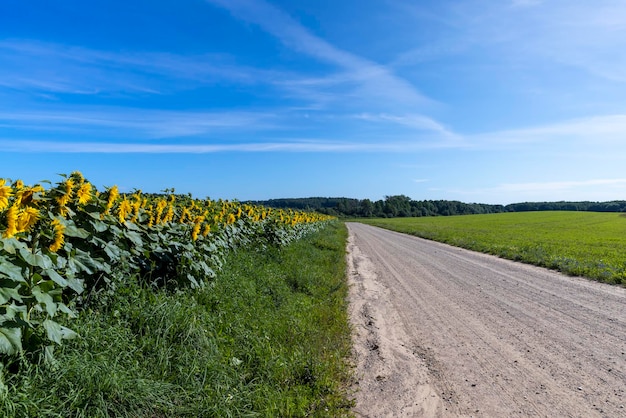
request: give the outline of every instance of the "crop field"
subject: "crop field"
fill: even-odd
[[[345,227],[331,217],[309,212],[274,209],[228,201],[193,198],[189,195],[121,193],[115,185],[100,191],[76,171],[54,184],[26,185],[18,180],[0,179],[0,416],[24,417],[279,416],[300,416],[328,411],[341,416],[351,404],[343,394],[349,372],[343,360],[349,353],[349,332],[345,302]]]
[[[548,212],[528,212],[436,217],[377,219],[360,219],[361,222],[473,250],[487,253],[513,260],[520,261],[557,270],[570,275],[582,276],[609,283],[626,283],[626,216],[616,213],[573,212],[552,211]]]
[[[71,305],[78,306],[94,294],[115,291],[117,277],[136,274],[155,286],[201,288],[214,277],[228,251],[247,244],[284,244],[297,238],[328,217],[317,214],[269,209],[225,201],[199,200],[186,196],[147,196],[138,191],[122,196],[115,185],[101,194],[77,171],[53,186],[46,189],[41,184],[26,186],[19,180],[12,182],[0,178],[0,305],[0,354],[14,354],[21,351],[24,345],[39,345],[42,339],[57,343],[74,336],[71,329],[60,326],[53,318],[58,315],[75,316]]]

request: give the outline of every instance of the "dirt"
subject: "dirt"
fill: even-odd
[[[356,223],[347,223],[350,233],[348,252],[351,321],[354,331],[354,352],[356,368],[355,397],[355,415],[363,417],[626,417],[626,289],[562,275],[556,272]]]

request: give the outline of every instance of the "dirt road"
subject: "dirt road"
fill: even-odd
[[[456,417],[626,417],[626,289],[565,276],[555,272],[355,223],[348,223],[350,234],[348,257],[351,283],[351,320],[354,326],[357,373],[356,414],[365,417]]]

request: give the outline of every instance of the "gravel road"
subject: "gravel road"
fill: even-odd
[[[357,223],[348,223],[350,234],[348,250],[351,319],[354,330],[356,414],[363,417],[586,417],[626,417],[626,289],[562,275],[553,271],[513,262]]]

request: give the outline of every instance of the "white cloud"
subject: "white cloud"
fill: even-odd
[[[221,142],[217,140],[211,142],[187,144],[157,143],[77,142],[38,140],[29,140],[9,138],[0,139],[0,151],[24,153],[32,152],[51,153],[67,153],[150,154],[164,153],[181,154],[231,152],[244,152],[248,153],[265,152],[337,153],[349,152],[378,153],[402,153],[419,151],[436,148],[432,144],[396,142],[375,143],[365,142],[351,142],[330,139],[288,138],[278,141],[236,142]]]
[[[275,80],[290,79],[290,75],[236,65],[228,56],[211,54],[197,55],[184,55],[160,52],[116,52],[90,49],[78,46],[28,40],[12,39],[0,41],[0,87],[28,91],[38,91],[86,95],[118,93],[131,94],[141,93],[154,94],[161,94],[197,86],[225,82],[243,84],[271,83]]]
[[[495,147],[502,145],[538,143],[552,143],[563,142],[569,145],[582,144],[589,146],[596,146],[610,144],[623,144],[626,137],[626,114],[616,114],[598,116],[576,119],[540,126],[473,135],[465,137],[468,141],[476,146],[484,146]]]
[[[626,3],[622,0],[570,1],[514,0],[504,2],[476,0],[459,2],[444,2],[441,7],[442,23],[436,27],[427,42],[417,43],[415,47],[398,54],[394,64],[405,66],[413,64],[417,70],[422,62],[450,57],[481,56],[479,61],[467,61],[457,70],[466,72],[483,71],[486,65],[498,78],[513,77],[525,85],[536,83],[554,89],[553,77],[540,73],[547,68],[553,75],[573,70],[581,70],[594,77],[610,83],[626,83],[626,56],[622,52],[626,47]],[[582,86],[586,85],[590,80],[575,74],[585,81]]]
[[[338,67],[342,70],[337,76],[330,76],[331,83],[341,80],[346,84],[355,83],[355,94],[362,99],[367,99],[372,102],[383,100],[387,100],[386,105],[403,104],[423,105],[434,102],[425,96],[406,80],[397,76],[388,68],[384,66],[340,49],[313,34],[288,15],[281,10],[262,0],[207,0],[208,2],[228,10],[237,18],[257,25],[280,41],[286,46],[294,50]]]
[[[212,54],[187,56],[173,53],[132,51],[116,52],[39,41],[12,39],[0,41],[0,93],[22,91],[51,102],[60,94],[87,95],[110,97],[139,97],[153,95],[167,95],[204,86],[232,84],[255,90],[259,84],[275,90],[272,101],[282,97],[292,107],[306,108],[315,111],[339,114],[347,110],[378,108],[400,108],[406,105],[417,106],[430,101],[407,82],[395,76],[385,67],[340,50],[314,36],[286,15],[269,5],[259,4],[266,13],[276,13],[279,17],[277,22],[261,22],[291,46],[298,44],[298,50],[337,67],[325,74],[255,68],[237,65],[234,57]],[[286,39],[293,34],[294,39]]]
[[[327,143],[288,142],[284,143],[273,142],[234,144],[160,144],[130,143],[84,142],[59,142],[0,140],[0,150],[8,152],[38,152],[61,153],[126,154],[197,154],[227,152],[270,152],[281,151],[306,152],[329,151],[349,151],[355,148],[351,143],[346,145]]]
[[[455,140],[457,146],[463,146],[460,142],[462,138],[437,121],[429,117],[420,114],[406,115],[396,115],[384,113],[375,114],[367,113],[362,113],[360,114],[354,115],[354,118],[370,122],[397,124],[417,130],[422,131],[429,131],[439,133],[442,139]]]
[[[626,83],[626,60],[621,52],[626,48],[626,3],[621,0],[599,0],[593,2],[577,1],[555,2],[546,2],[518,1],[519,5],[532,6],[524,9],[495,11],[484,23],[484,28],[476,27],[471,30],[484,46],[491,44],[493,40],[502,41],[499,53],[514,59],[518,62],[525,62],[527,68],[533,65],[549,63],[579,68],[595,76],[614,82]],[[500,37],[497,33],[506,33],[507,37]]]
[[[54,131],[74,131],[78,132],[87,131],[95,132],[106,129],[118,136],[139,136],[151,139],[191,136],[226,131],[226,130],[242,132],[253,130],[264,130],[275,128],[275,115],[270,113],[254,112],[210,112],[196,111],[184,112],[157,110],[111,108],[103,110],[91,110],[85,109],[49,111],[0,111],[0,126],[7,128],[17,128],[25,130]]]

